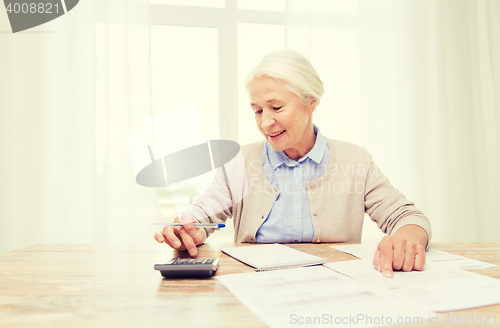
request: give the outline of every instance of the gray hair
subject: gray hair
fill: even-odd
[[[295,51],[285,50],[272,52],[267,54],[249,74],[245,82],[245,87],[248,90],[250,84],[254,79],[265,76],[273,78],[279,82],[287,83],[290,87],[290,90],[299,96],[304,103],[314,99],[316,100],[316,105],[318,105],[321,97],[324,93],[323,84],[318,74],[311,64],[309,60]]]

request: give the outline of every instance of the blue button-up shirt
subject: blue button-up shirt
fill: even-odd
[[[306,182],[318,179],[325,173],[330,159],[330,152],[326,141],[316,126],[314,126],[316,137],[315,144],[308,154],[296,161],[289,158],[283,151],[277,152],[266,142],[263,154],[263,167],[265,175],[269,182],[280,191],[279,195],[269,215],[257,232],[256,239],[257,243],[273,243],[312,242],[314,234],[306,187]]]

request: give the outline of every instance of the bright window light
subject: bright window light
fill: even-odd
[[[150,0],[151,5],[152,4],[156,4],[171,5],[184,6],[203,7],[224,8],[225,6],[225,0]]]
[[[203,127],[206,137],[212,139],[217,139],[219,135],[218,78],[218,63],[217,28],[168,26],[155,25],[152,29],[151,37],[152,75],[152,88],[153,108],[154,114],[188,103],[195,102],[200,116],[203,123]]]
[[[195,102],[198,110],[206,139],[219,139],[218,64],[218,37],[216,28],[171,26],[161,25],[154,25],[151,29],[151,62],[153,115],[157,114],[184,104]],[[213,179],[214,171],[204,175],[169,186],[174,198],[162,189],[159,193],[160,220],[171,220],[175,217],[187,206],[192,203],[194,197],[202,193]],[[190,133],[190,122],[179,122],[184,125],[186,134]],[[184,138],[180,134],[178,138]]]
[[[238,9],[249,10],[265,11],[278,12],[284,12],[286,5],[286,0],[271,0],[273,1],[265,0],[238,0]]]

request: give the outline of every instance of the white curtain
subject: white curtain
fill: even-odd
[[[438,1],[434,0],[365,0],[353,1],[331,0],[287,0],[286,47],[300,52],[309,58],[324,80],[326,93],[317,110],[315,120],[326,136],[355,142],[368,149],[391,182],[427,214],[433,226],[434,241],[452,241],[475,242],[500,241],[500,217],[496,203],[500,198],[500,79],[500,2],[493,0]]]
[[[500,164],[499,126],[500,122],[500,5],[497,0],[358,0],[287,0],[286,47],[300,52],[309,57],[325,82],[326,93],[316,113],[315,121],[326,136],[351,141],[367,148],[392,183],[428,215],[434,227],[434,241],[500,241],[500,219],[495,206],[500,197],[498,168]],[[95,242],[152,242],[151,235],[155,228],[147,224],[157,220],[157,190],[136,186],[132,172],[127,147],[127,133],[137,124],[151,116],[150,25],[148,0],[83,0],[69,13],[53,21],[22,33],[11,34],[6,12],[0,12],[0,252],[36,243]]]
[[[151,241],[153,228],[147,224],[156,220],[157,206],[157,191],[136,185],[129,159],[127,136],[132,127],[151,116],[150,41],[150,20],[148,0],[115,1],[111,0],[86,0],[81,2],[74,9],[58,19],[22,33],[0,33],[0,136],[1,140],[0,185],[0,252],[38,243],[95,242],[124,242],[129,243]],[[0,29],[7,32],[10,28],[6,15],[0,17]]]

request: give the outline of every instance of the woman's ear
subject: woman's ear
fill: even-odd
[[[311,114],[313,113],[317,104],[317,102],[316,98],[312,97],[309,97],[307,100],[308,106],[307,104],[308,109],[308,113]]]

